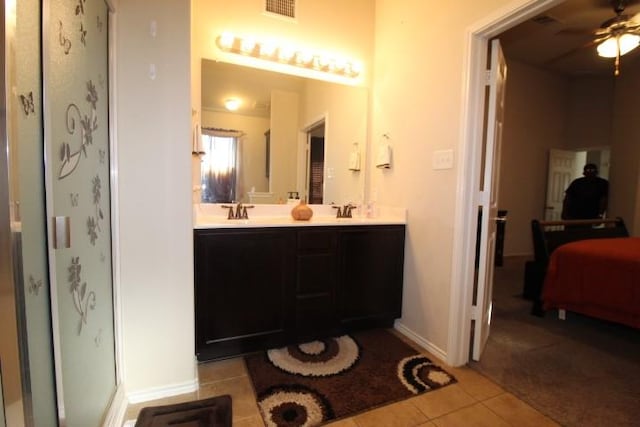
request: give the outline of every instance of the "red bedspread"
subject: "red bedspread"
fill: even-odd
[[[551,255],[542,295],[545,309],[559,308],[581,313],[587,315],[640,328],[640,237],[596,239],[577,241],[560,246]]]

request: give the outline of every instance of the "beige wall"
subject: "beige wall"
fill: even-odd
[[[505,255],[530,255],[532,251],[530,232],[530,219],[544,218],[548,152],[550,148],[569,149],[585,149],[616,145],[618,149],[612,150],[613,174],[618,177],[618,182],[612,184],[611,194],[612,200],[609,211],[610,216],[621,216],[631,224],[635,214],[634,202],[637,189],[634,180],[626,177],[638,175],[633,159],[637,156],[634,143],[634,123],[620,118],[637,106],[637,102],[632,95],[636,78],[632,68],[615,83],[613,77],[583,77],[567,78],[515,61],[508,61],[509,66],[500,188],[500,207],[509,211],[505,244]],[[619,89],[614,95],[614,87]]]
[[[543,219],[546,193],[548,153],[551,148],[561,148],[565,146],[567,128],[566,119],[570,100],[569,93],[568,80],[555,74],[509,59],[503,134],[502,157],[500,172],[499,208],[508,210],[508,216],[504,251],[505,255],[528,255],[533,253],[530,228],[531,219]]]
[[[315,80],[307,80],[302,102],[300,126],[308,126],[321,117],[325,117],[325,171],[330,170],[330,173],[325,173],[323,198],[325,204],[334,203],[342,205],[350,202],[356,204],[363,199],[365,171],[350,171],[348,163],[350,154],[354,149],[354,143],[358,143],[357,149],[361,151],[361,159],[364,165],[366,153],[368,122],[368,92],[365,88],[337,85]],[[304,171],[305,167],[299,167],[298,171]],[[303,139],[307,138],[302,134]]]
[[[379,204],[403,206],[408,209],[407,243],[405,252],[404,287],[402,325],[427,342],[436,350],[447,351],[450,299],[452,288],[452,257],[456,211],[456,193],[459,189],[456,165],[451,170],[432,170],[432,155],[435,150],[453,149],[456,160],[464,154],[457,151],[461,143],[463,88],[465,80],[465,35],[469,26],[495,13],[511,1],[505,0],[436,3],[419,0],[377,0],[376,5],[376,31],[371,133],[371,140],[375,147],[385,133],[389,135],[393,159],[392,168],[387,170],[372,169],[370,194],[377,194]]]
[[[300,97],[297,93],[278,90],[273,90],[271,98],[271,119],[270,188],[276,200],[287,200],[287,192],[296,191],[296,168],[291,166],[296,164],[297,159],[298,129]]]
[[[122,332],[123,370],[124,385],[128,393],[152,392],[159,388],[179,391],[193,386],[195,378],[193,294],[191,186],[190,37],[190,8],[185,0],[123,1],[119,3],[116,18],[116,57],[115,108],[117,127],[114,137],[117,151],[115,175],[118,181],[116,200],[116,241],[114,247],[119,256],[120,265],[116,265],[116,278],[122,309],[122,318],[117,320]],[[157,36],[151,36],[149,30],[152,21],[157,22]],[[150,63],[156,66],[156,79],[149,78]]]
[[[614,102],[614,79],[611,75],[603,77],[577,77],[569,80],[569,104],[566,124],[567,122],[566,148],[577,149],[610,145],[612,133],[612,122]]]
[[[611,156],[611,165],[610,182],[611,190],[610,211],[612,215],[622,217],[633,235],[640,236],[640,122],[637,117],[640,110],[640,100],[637,95],[640,91],[640,60],[632,64],[625,64],[623,57],[621,73],[615,86],[615,104],[613,120],[613,140]]]
[[[638,210],[635,206],[638,173],[637,128],[633,119],[623,117],[638,108],[638,102],[633,93],[637,88],[637,75],[632,67],[615,82],[612,77],[584,77],[566,78],[520,62],[509,60],[506,107],[502,156],[499,203],[501,208],[509,210],[505,243],[505,255],[532,255],[530,228],[531,219],[544,217],[548,152],[550,148],[571,149],[596,148],[609,145],[617,147],[611,152],[613,181],[611,187],[610,216],[621,216],[632,228]]]

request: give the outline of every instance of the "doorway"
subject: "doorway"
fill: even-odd
[[[307,204],[323,204],[324,182],[324,164],[325,142],[325,124],[324,120],[307,130],[307,164],[306,168],[307,172],[306,187],[308,198]]]
[[[468,236],[477,236],[477,199],[481,181],[482,160],[485,156],[483,142],[485,106],[485,73],[489,40],[521,22],[561,2],[561,0],[537,0],[529,3],[524,6],[512,5],[504,9],[501,16],[491,16],[489,21],[485,18],[467,29],[466,61],[467,65],[465,91],[464,96],[466,100],[463,112],[463,144],[458,172],[458,178],[463,187],[463,191],[459,192],[458,201],[459,210],[455,222],[457,231],[454,240],[454,255],[452,265],[452,289],[447,362],[455,366],[465,365],[470,359],[472,328],[473,287],[475,271],[475,238],[471,242]]]
[[[549,155],[545,210],[544,219],[548,221],[560,220],[565,191],[573,180],[582,176],[583,168],[586,163],[594,163],[598,168],[600,178],[609,179],[609,171],[610,147],[596,148],[577,150],[551,149]]]

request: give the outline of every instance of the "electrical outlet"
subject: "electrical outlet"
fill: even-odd
[[[453,168],[453,157],[454,157],[452,148],[447,150],[439,150],[433,152],[432,165],[433,169],[436,170],[450,169]]]

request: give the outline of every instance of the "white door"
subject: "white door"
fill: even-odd
[[[581,175],[582,168],[586,160],[586,152],[580,152],[555,149],[551,149],[549,155],[548,170],[547,189],[544,219],[548,221],[561,219],[561,214],[564,196],[564,193],[571,181]]]
[[[480,217],[480,234],[478,262],[476,304],[473,308],[474,330],[472,359],[479,360],[489,335],[491,317],[496,229],[499,175],[501,142],[502,137],[505,91],[507,72],[507,67],[498,39],[491,42],[491,67],[488,74],[489,98],[486,124],[487,128],[485,133],[486,137],[481,186],[478,196]]]

